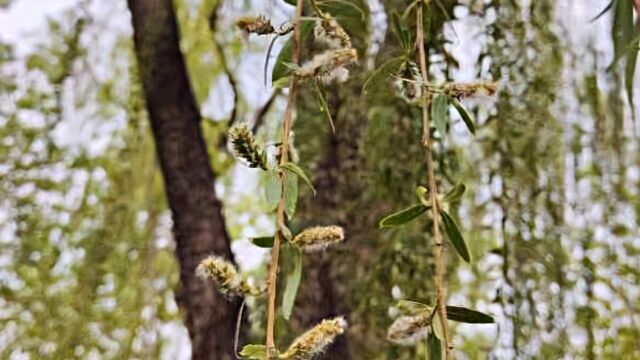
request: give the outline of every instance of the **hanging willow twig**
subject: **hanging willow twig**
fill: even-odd
[[[276,350],[274,336],[275,319],[278,264],[281,243],[283,236],[283,230],[286,216],[285,211],[285,205],[284,172],[280,170],[279,175],[282,188],[281,194],[277,209],[277,229],[274,239],[270,268],[268,278],[268,296],[267,329],[266,337],[267,359]],[[284,116],[282,132],[282,145],[279,165],[284,166],[288,161],[290,132],[292,119],[292,114],[295,107],[296,97],[296,86],[297,78],[295,74],[292,74],[290,79],[288,101]],[[300,56],[300,37],[301,19],[303,7],[303,0],[298,0],[294,20],[292,64],[298,64]]]
[[[433,227],[432,227],[434,247],[433,252],[435,261],[436,273],[435,277],[437,313],[441,324],[445,345],[445,352],[446,358],[450,358],[452,351],[452,346],[449,338],[447,322],[446,297],[446,286],[444,282],[445,271],[443,238],[439,228],[440,212],[438,201],[438,194],[431,148],[429,107],[431,92],[425,90],[422,93],[423,138],[422,140],[425,151],[425,159],[427,168],[429,189],[429,193],[433,216]],[[423,21],[423,2],[419,2],[416,12],[417,16],[416,20],[417,26],[416,42],[418,47],[420,71],[424,82],[428,82],[428,75],[426,61]]]

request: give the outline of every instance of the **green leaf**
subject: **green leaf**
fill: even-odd
[[[289,162],[281,166],[282,168],[294,173],[306,183],[313,192],[314,196],[316,193],[316,191],[311,181],[307,176],[303,170],[296,164],[292,162]]]
[[[298,176],[292,172],[286,171],[284,175],[285,201],[285,212],[290,220],[295,213],[298,199]]]
[[[443,139],[446,135],[447,115],[448,100],[446,95],[439,94],[434,97],[432,104],[431,111],[431,115],[435,126]]]
[[[397,304],[398,309],[404,314],[412,316],[420,314],[426,312],[430,313],[433,311],[433,307],[416,301],[406,300],[400,300]]]
[[[633,2],[630,0],[615,0],[613,4],[612,38],[614,45],[614,61],[610,67],[613,67],[616,60],[624,56],[627,51],[629,51],[625,70],[625,84],[628,100],[633,110],[634,109],[633,98],[633,80],[636,66],[638,51],[636,36],[636,30],[634,24],[634,17]]]
[[[425,198],[428,193],[428,189],[426,187],[422,186],[417,186],[415,190],[416,196],[418,196],[419,199],[421,199]]]
[[[290,81],[291,77],[289,76],[285,76],[287,77],[282,77],[276,81],[275,80],[272,84],[274,90],[278,90],[281,89],[286,88],[290,85]]]
[[[436,309],[434,315],[433,313],[432,326],[432,334],[434,334],[438,339],[443,340],[444,340],[444,326]]]
[[[291,63],[293,54],[293,41],[291,37],[290,37],[282,48],[278,56],[273,68],[272,73],[272,82],[277,82],[277,80],[290,74],[291,70],[286,64]],[[312,21],[306,21],[301,24],[300,31],[300,36],[301,44],[305,43],[311,34],[315,23]]]
[[[274,238],[273,236],[263,236],[265,237],[260,237],[250,238],[250,241],[255,245],[262,248],[273,248]]]
[[[444,229],[448,236],[453,246],[460,256],[468,263],[470,262],[470,255],[466,244],[455,221],[451,217],[447,212],[442,210],[440,211]]]
[[[388,81],[397,73],[401,66],[406,60],[405,56],[400,56],[389,59],[380,65],[368,76],[363,85],[363,94],[368,95],[371,90],[379,87],[383,85],[388,87]]]
[[[396,11],[392,11],[392,19],[394,27],[395,32],[397,36],[401,46],[405,54],[409,53],[411,49],[411,33],[402,24],[400,15]]]
[[[459,100],[455,98],[451,98],[452,103],[461,117],[467,127],[472,134],[474,135],[476,134],[475,123],[472,116],[471,115],[464,106]]]
[[[633,39],[621,53],[614,57],[614,58],[611,63],[607,68],[606,70],[608,71],[612,71],[613,69],[622,58],[630,54],[635,51],[637,53],[639,49],[640,35],[636,35]]]
[[[288,276],[287,281],[286,287],[283,296],[282,305],[282,309],[283,317],[287,320],[289,320],[291,315],[295,300],[301,280],[302,268],[302,257],[300,253],[301,252],[297,252],[294,269],[292,273]]]
[[[436,335],[433,332],[428,335],[427,342],[428,352],[429,356],[429,360],[442,360],[442,344],[441,342]]]
[[[333,134],[335,135],[335,127],[332,116],[329,109],[327,101],[325,95],[320,87],[317,82],[314,82],[318,103],[321,110],[326,116],[330,124],[331,129]]]
[[[281,235],[288,241],[292,241],[291,240],[293,236],[291,231],[288,227],[287,225],[280,221],[278,221],[278,230]]]
[[[614,57],[618,57],[624,50],[632,39],[634,32],[634,25],[633,20],[634,14],[632,0],[615,0],[613,6],[612,38],[614,46]]]
[[[259,344],[249,344],[244,346],[239,354],[243,359],[261,360],[266,359],[266,355],[267,349],[265,345]]]
[[[427,198],[428,193],[428,189],[423,186],[419,186],[415,189],[415,193],[418,198],[419,201],[424,205],[428,207],[430,207],[430,200],[431,199]]]
[[[422,204],[419,204],[400,211],[396,212],[385,217],[379,222],[379,227],[382,228],[399,226],[407,223],[415,219],[422,214],[427,211],[430,207],[426,206]]]
[[[267,171],[267,178],[265,190],[266,200],[268,205],[271,209],[275,209],[278,205],[282,192],[282,185],[279,177],[277,171]]]
[[[454,321],[468,323],[476,323],[480,324],[493,323],[496,321],[491,316],[481,312],[474,310],[462,307],[452,306],[447,306],[447,319]]]
[[[454,202],[459,200],[463,195],[466,190],[466,186],[462,183],[458,183],[444,196],[443,201],[444,202]]]
[[[634,94],[633,90],[634,88],[634,78],[637,62],[638,52],[637,48],[628,54],[626,66],[625,71],[625,84],[627,95],[628,101],[631,107],[633,116],[635,113],[634,109],[635,109],[633,98]]]

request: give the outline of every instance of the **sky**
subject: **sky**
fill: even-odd
[[[74,4],[77,3],[77,0],[14,0],[8,9],[0,10],[0,38],[16,45],[18,53],[22,54],[29,49],[30,44],[27,39],[32,35],[43,32],[46,18],[56,14]]]

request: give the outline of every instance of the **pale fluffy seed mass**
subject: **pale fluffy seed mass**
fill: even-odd
[[[430,324],[430,313],[425,313],[412,316],[402,316],[396,319],[389,328],[387,334],[387,339],[391,342],[401,345],[411,346],[426,338],[428,334],[428,328]]]
[[[235,266],[228,261],[220,257],[214,256],[210,256],[201,261],[196,270],[196,274],[201,278],[211,280],[218,288],[222,293],[230,295],[256,295],[260,293],[258,289],[248,284],[238,272]]]
[[[284,358],[292,359],[303,358],[309,358],[317,355],[325,351],[330,344],[334,341],[336,337],[344,333],[347,327],[347,323],[343,316],[332,319],[326,319],[294,340],[294,341],[288,349],[283,355]]]
[[[306,229],[294,237],[292,244],[298,248],[305,251],[310,252],[322,250],[332,245],[344,240],[344,231],[341,227],[333,225],[334,226],[320,226]]]

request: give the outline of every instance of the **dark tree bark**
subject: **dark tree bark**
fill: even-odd
[[[304,274],[294,312],[295,318],[302,330],[311,327],[323,319],[344,315],[351,324],[354,319],[350,317],[351,309],[349,295],[354,274],[355,263],[363,261],[363,256],[360,252],[356,234],[362,234],[359,224],[361,220],[353,212],[349,211],[363,192],[363,184],[359,176],[363,166],[359,151],[361,137],[366,123],[365,102],[361,96],[356,95],[360,85],[357,81],[352,81],[339,87],[333,87],[329,93],[330,106],[336,129],[335,135],[329,131],[323,141],[326,151],[319,160],[313,177],[317,195],[306,199],[301,205],[301,210],[298,217],[304,226],[325,225],[341,225],[345,230],[347,244],[341,245],[342,251],[329,251],[305,257]],[[347,360],[353,358],[350,348],[350,332],[345,336],[340,336],[318,359],[338,359]],[[323,119],[322,125],[327,126],[327,122]]]
[[[186,322],[191,338],[194,359],[232,359],[236,315],[239,309],[240,300],[229,302],[216,291],[212,284],[203,281],[195,276],[195,269],[201,259],[214,253],[232,260],[229,241],[222,213],[222,206],[214,190],[214,175],[211,168],[200,126],[200,114],[190,85],[184,60],[179,48],[179,37],[176,17],[171,0],[127,0],[132,15],[135,49],[148,112],[174,224],[174,233],[177,245],[177,255],[180,265],[180,290],[176,300],[186,315]]]

